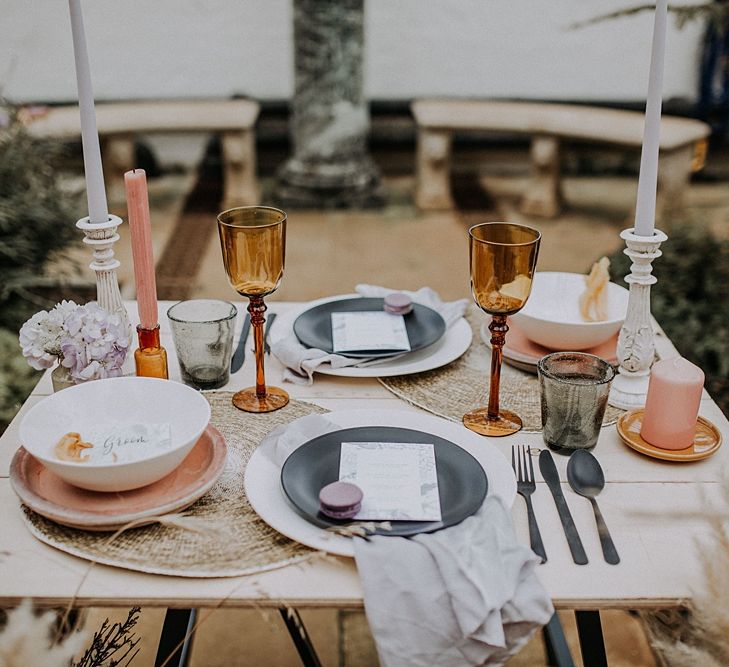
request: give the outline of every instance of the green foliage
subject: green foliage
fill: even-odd
[[[667,226],[666,231],[670,239],[660,247],[664,255],[653,262],[653,272],[659,281],[651,290],[651,312],[668,335],[680,353],[703,369],[706,375],[706,387],[725,413],[729,414],[729,241],[719,240],[702,224],[692,220]],[[630,261],[621,251],[611,257],[611,275],[616,276],[628,275]]]
[[[669,4],[668,10],[675,18],[676,24],[679,29],[692,22],[705,20],[711,22],[719,34],[723,34],[729,23],[729,0],[709,0],[709,1],[697,4]],[[609,20],[631,16],[647,12],[655,13],[655,3],[645,3],[635,6],[621,9],[570,25],[570,29],[577,29]]]
[[[59,159],[63,157],[61,144],[35,138],[29,135],[21,124],[13,120],[8,128],[0,131],[0,326],[16,331],[26,318],[48,301],[41,296],[41,289],[52,281],[43,275],[43,269],[49,258],[80,236],[73,223],[79,216],[79,196],[60,188],[58,173]]]
[[[21,354],[17,336],[20,326],[28,317],[41,308],[52,307],[57,299],[49,294],[48,287],[54,283],[53,277],[43,276],[47,261],[80,236],[73,223],[79,216],[79,196],[60,187],[59,162],[63,156],[61,144],[31,137],[11,113],[8,127],[0,127],[0,432],[4,429],[39,378],[39,373],[30,368]]]
[[[0,329],[0,433],[4,430],[41,376],[41,372],[32,369],[21,354],[16,333],[5,329]]]

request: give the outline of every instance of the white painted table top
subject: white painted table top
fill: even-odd
[[[709,528],[701,521],[671,517],[671,512],[701,511],[703,503],[719,497],[729,452],[727,444],[706,461],[680,465],[651,460],[622,445],[614,426],[603,429],[595,452],[604,468],[607,483],[598,500],[621,557],[619,566],[604,564],[590,503],[574,494],[566,483],[566,457],[554,456],[564,483],[564,491],[590,561],[586,566],[573,565],[552,497],[537,470],[538,485],[533,501],[549,561],[536,570],[559,608],[659,608],[682,603],[703,583],[696,541],[707,535]],[[24,411],[51,392],[50,379],[46,373],[0,440],[0,502],[3,518],[0,534],[0,606],[10,606],[29,596],[41,604],[63,605],[72,600],[78,605],[215,606],[277,605],[284,601],[299,607],[356,607],[362,604],[360,583],[352,559],[332,557],[248,577],[207,580],[148,575],[100,565],[89,569],[89,563],[44,545],[31,536],[23,524],[20,507],[8,478],[9,463],[18,443],[18,425]],[[342,378],[317,375],[312,387],[285,384],[292,398],[312,402],[328,409],[370,408],[419,411],[388,392],[375,378]],[[161,338],[170,358],[170,379],[179,380],[179,371],[165,314],[170,302],[160,302]],[[226,389],[236,390],[253,383],[254,364],[250,341],[243,368],[233,375]],[[523,433],[494,441],[503,455],[509,459],[512,443],[543,447],[540,434]],[[725,440],[729,437],[729,422],[706,394],[701,405],[701,414],[718,426]],[[526,512],[523,500],[517,497],[512,514],[519,537],[528,545]],[[266,357],[267,383],[281,384],[282,367],[273,356]],[[667,337],[657,337],[659,352],[665,356],[673,349]],[[284,312],[294,304],[270,301],[269,312]],[[239,306],[238,331],[246,304],[235,302]],[[136,308],[130,304],[131,321],[137,322]],[[474,346],[483,344],[474,337]]]

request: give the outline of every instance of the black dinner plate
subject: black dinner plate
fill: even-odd
[[[313,307],[299,315],[293,326],[294,333],[300,342],[307,347],[321,349],[329,353],[333,353],[331,323],[331,314],[337,312],[383,311],[383,299],[379,298],[353,298],[327,302]],[[410,344],[410,352],[429,346],[439,340],[445,332],[446,326],[442,316],[431,308],[415,303],[412,312],[404,316],[404,320]],[[371,351],[364,350],[360,351],[340,353],[344,356],[355,358],[376,357],[387,357],[402,354],[404,350],[377,350]]]
[[[331,519],[320,512],[318,496],[322,487],[337,480],[339,476],[340,451],[342,442],[395,442],[432,443],[434,447],[442,521],[393,521],[391,530],[376,529],[376,534],[392,536],[409,536],[421,533],[430,533],[458,523],[478,510],[487,494],[488,484],[486,474],[477,460],[468,452],[454,443],[434,435],[414,430],[394,427],[367,426],[340,430],[324,434],[305,443],[295,450],[284,462],[281,472],[281,483],[285,494],[295,510],[312,524],[325,528],[346,524],[347,521]]]

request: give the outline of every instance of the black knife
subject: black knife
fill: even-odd
[[[539,459],[539,466],[544,480],[551,491],[562,523],[573,560],[577,564],[588,564],[588,559],[583,546],[561,488],[558,472],[551,453],[545,449],[540,452]]]
[[[246,314],[239,340],[231,361],[231,372],[234,373],[242,367],[245,359],[245,348],[250,328],[250,318],[249,314]]]

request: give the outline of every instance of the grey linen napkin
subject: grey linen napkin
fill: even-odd
[[[271,351],[285,366],[283,380],[302,385],[311,385],[313,381],[313,374],[322,364],[329,364],[334,369],[365,364],[372,359],[353,358],[331,353],[315,348],[307,348],[300,343],[292,331],[290,334],[271,344]],[[448,328],[463,315],[468,304],[467,298],[451,302],[443,302],[435,291],[427,286],[414,292],[402,291],[410,296],[413,301],[429,307],[438,312],[443,318]],[[354,290],[362,297],[383,297],[390,293],[398,291],[394,289],[364,284],[359,284]]]
[[[422,534],[410,538],[374,536],[366,540],[355,537],[355,556],[364,591],[365,609],[376,644],[382,667],[451,667],[501,665],[522,648],[537,629],[548,622],[554,611],[549,597],[537,578],[533,568],[539,559],[526,547],[517,542],[510,516],[500,500],[492,496],[487,498],[478,512],[457,525],[431,534]]]

